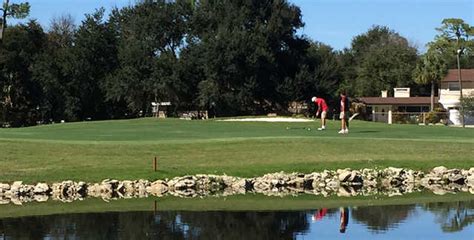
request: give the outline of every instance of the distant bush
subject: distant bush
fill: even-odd
[[[445,123],[445,119],[447,119],[447,111],[442,108],[435,108],[434,111],[431,111],[425,114],[425,120],[424,118],[426,124],[433,123],[431,124],[441,123]]]
[[[464,114],[468,116],[474,116],[474,94],[469,95],[471,96],[463,97],[461,100],[461,104],[463,107]]]

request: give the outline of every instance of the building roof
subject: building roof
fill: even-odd
[[[474,82],[474,69],[461,69],[461,74],[462,82]],[[447,74],[442,80],[442,82],[458,82],[458,70],[456,69],[449,69]]]
[[[431,101],[431,97],[408,97],[404,98],[386,97],[387,98],[379,97],[360,97],[362,98],[358,98],[358,100],[368,105],[396,105],[413,106],[426,105],[430,105]],[[435,96],[434,103],[438,103],[439,98]]]

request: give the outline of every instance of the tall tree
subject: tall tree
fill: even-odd
[[[338,88],[342,78],[340,72],[342,69],[340,66],[337,53],[329,46],[318,42],[311,42],[309,47],[305,53],[303,58],[300,62],[300,66],[295,77],[287,79],[287,85],[285,89],[286,93],[290,94],[290,99],[299,101],[303,100],[307,100],[312,96],[316,95],[327,99],[331,99],[336,97]]]
[[[348,74],[345,79],[345,85],[350,87],[352,94],[359,96],[375,96],[379,95],[381,90],[388,90],[397,87],[405,87],[414,85],[412,78],[412,73],[417,60],[417,51],[406,39],[387,27],[379,26],[375,26],[367,32],[357,36],[353,39],[351,49],[345,53],[352,55],[350,56],[354,65],[350,66],[344,66],[351,69],[355,74],[354,79]]]
[[[429,49],[442,56],[443,59],[447,62],[448,68],[457,68],[456,55],[460,49],[462,54],[460,56],[462,68],[474,68],[474,26],[471,26],[462,19],[454,18],[449,18],[447,19],[443,19],[441,27],[437,28],[438,34],[433,41],[428,44]]]
[[[118,36],[118,52],[119,68],[109,76],[106,84],[107,98],[114,102],[125,102],[132,113],[136,114],[140,112],[146,114],[150,109],[150,102],[155,101],[171,101],[175,106],[182,98],[181,91],[184,87],[184,79],[178,78],[179,59],[181,52],[186,45],[185,40],[188,30],[188,20],[192,9],[189,1],[184,0],[171,2],[162,0],[158,1],[146,0],[133,7],[123,9],[115,12],[111,24],[120,29]]]
[[[34,80],[40,84],[42,89],[42,99],[40,107],[44,118],[50,120],[57,122],[63,120],[71,120],[76,119],[69,103],[74,102],[75,96],[72,96],[71,85],[74,74],[75,68],[73,60],[74,58],[72,50],[74,43],[76,31],[76,27],[74,21],[70,15],[63,15],[52,20],[50,25],[46,44],[42,53],[36,58],[35,63],[32,69]]]
[[[74,70],[73,77],[70,81],[70,87],[71,95],[75,97],[75,101],[68,104],[72,110],[72,114],[78,119],[83,120],[88,118],[97,119],[104,119],[108,117],[107,106],[104,87],[106,78],[108,74],[116,69],[118,63],[117,54],[117,42],[115,33],[104,18],[105,9],[101,8],[92,14],[87,14],[85,19],[79,27],[75,36],[74,45],[72,49],[73,62],[72,69]]]
[[[26,18],[28,15],[30,10],[30,6],[28,2],[17,4],[11,4],[10,5],[9,0],[4,0],[3,5],[0,9],[0,42],[2,41],[4,36],[5,30],[7,26],[7,18],[15,18],[19,19]]]
[[[3,121],[14,126],[25,126],[33,124],[38,120],[38,111],[37,107],[40,105],[41,95],[40,85],[32,79],[32,74],[31,70],[35,59],[38,55],[43,50],[46,38],[42,28],[36,21],[30,21],[25,25],[21,24],[7,29],[9,37],[4,39],[3,45],[0,49],[0,89],[3,89],[1,96],[3,104]]]
[[[242,114],[257,113],[267,110],[277,110],[286,109],[285,102],[285,96],[277,89],[283,86],[286,78],[294,78],[298,68],[298,64],[308,46],[307,41],[296,35],[296,30],[303,26],[300,9],[284,0],[270,0],[258,1],[254,0],[222,1],[212,1],[200,1],[193,18],[193,32],[198,41],[198,46],[203,48],[204,69],[205,77],[199,84],[199,98],[202,106],[206,106],[211,102],[215,102],[217,108],[221,114]]]
[[[439,33],[433,42],[429,44],[430,49],[431,49],[444,57],[448,62],[448,67],[457,66],[459,73],[460,99],[463,99],[463,92],[461,68],[469,68],[471,64],[474,68],[474,39],[469,37],[474,37],[474,27],[464,22],[464,20],[456,18],[443,19],[441,27],[436,29]],[[461,116],[461,123],[464,128],[464,112],[461,104],[460,108]],[[465,60],[465,64],[460,63],[463,57]],[[454,61],[456,65],[453,64]]]
[[[413,74],[415,81],[419,84],[431,84],[431,99],[430,110],[433,111],[434,109],[434,105],[435,85],[439,83],[444,76],[446,75],[447,71],[447,67],[445,61],[437,54],[432,51],[429,51],[423,55],[419,60],[416,66]]]

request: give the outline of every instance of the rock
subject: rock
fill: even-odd
[[[8,190],[10,190],[10,185],[8,184],[0,183],[0,193],[5,192]]]
[[[436,167],[431,170],[431,174],[432,173],[438,176],[442,176],[448,169],[447,168],[443,166],[438,166],[440,167]]]
[[[240,191],[242,189],[247,190],[247,181],[244,179],[240,179],[238,180],[233,182],[231,186],[231,188],[235,190],[239,190]]]
[[[352,173],[351,171],[343,171],[340,173],[339,174],[338,178],[340,182],[344,182],[349,181],[350,177],[351,179]]]
[[[389,174],[391,176],[399,176],[403,174],[404,172],[403,168],[388,167],[386,170]]]
[[[22,186],[22,181],[15,181],[10,187],[10,191],[12,195],[18,195],[20,192],[20,190]]]
[[[454,174],[456,175],[452,175],[448,177],[449,182],[454,183],[461,185],[464,185],[466,179],[463,175],[459,174]]]
[[[349,197],[351,196],[351,192],[346,189],[347,188],[342,187],[341,186],[338,190],[337,196],[345,197]]]
[[[432,191],[434,194],[439,195],[444,195],[449,192],[447,192],[447,191],[440,187],[435,187],[437,188],[433,188]]]
[[[49,198],[49,196],[47,195],[40,195],[36,194],[38,195],[34,195],[34,200],[37,202],[46,202]]]
[[[174,186],[174,188],[179,190],[182,189],[189,189],[194,188],[196,184],[195,180],[191,179],[183,179],[185,180],[178,181]]]
[[[157,196],[161,196],[168,192],[168,186],[166,182],[161,180],[156,180],[158,181],[152,182],[150,186],[146,187],[146,191],[151,194]]]
[[[337,181],[331,181],[327,183],[326,186],[327,187],[333,189],[335,189],[339,187],[339,185]]]
[[[259,180],[255,181],[253,185],[254,189],[258,192],[262,192],[270,190],[270,184],[266,182],[262,181],[257,181]]]
[[[472,176],[468,176],[466,179],[465,183],[469,186],[474,187],[474,175],[470,175]]]
[[[34,188],[33,192],[36,194],[42,194],[49,193],[51,189],[50,188],[48,185],[49,184],[43,183],[38,183]]]

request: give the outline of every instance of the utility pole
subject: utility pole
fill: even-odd
[[[459,109],[461,117],[461,123],[463,128],[465,128],[464,114],[464,110],[462,104],[463,95],[462,92],[463,89],[462,84],[462,80],[460,64],[460,55],[462,54],[463,50],[459,43],[461,35],[461,31],[458,27],[455,34],[457,38],[456,37],[457,53],[457,59],[458,75],[458,79],[460,91],[460,97],[459,99],[460,103],[460,107]]]
[[[460,90],[460,111],[462,127],[464,128],[465,126],[464,114],[464,110],[462,105],[461,102],[463,98],[462,89],[463,89],[462,84],[462,77],[460,65],[460,56],[463,50],[459,49],[457,51],[457,57],[458,75],[458,79]]]

